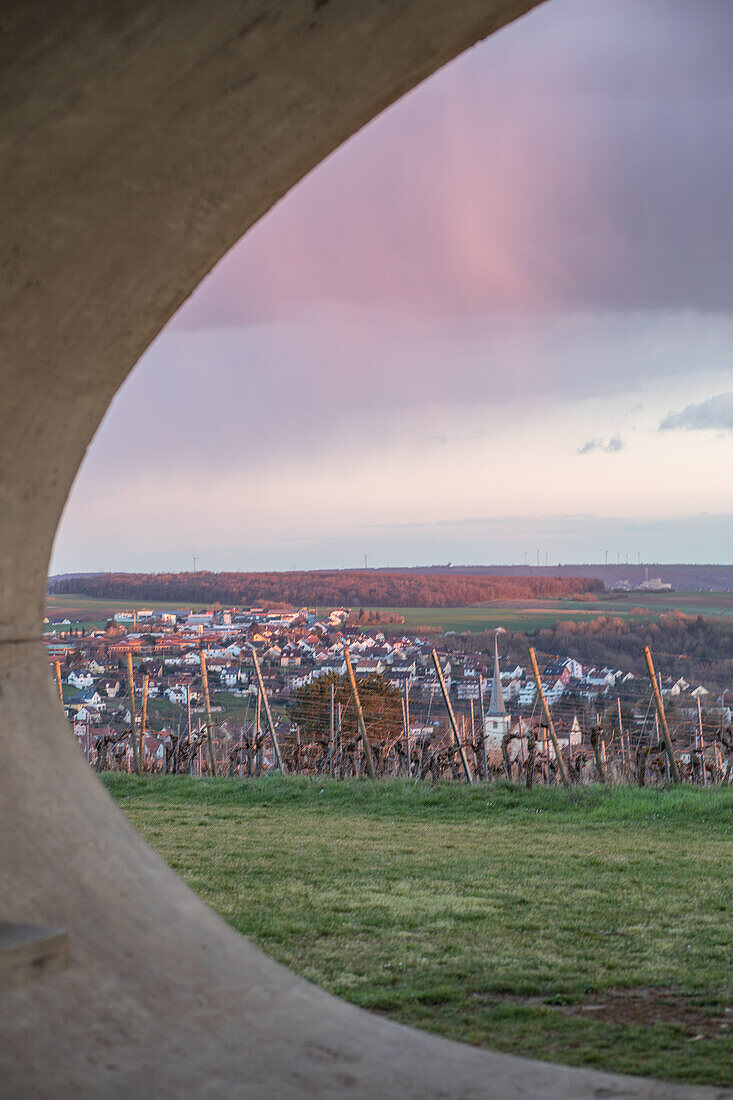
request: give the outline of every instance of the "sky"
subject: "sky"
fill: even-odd
[[[174,570],[201,569],[300,569],[394,565],[588,562],[610,560],[733,562],[733,67],[733,4],[724,0],[552,0],[459,57],[374,120],[305,178],[231,250],[166,327],[119,391],[81,466],[57,535],[51,571]]]

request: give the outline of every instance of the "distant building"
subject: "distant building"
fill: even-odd
[[[532,680],[527,680],[522,686],[519,693],[518,702],[520,707],[528,707],[533,705],[536,694],[536,683]]]
[[[189,614],[186,620],[186,627],[192,627],[207,626],[212,624],[214,615],[213,611],[209,611],[205,612],[193,612]]]
[[[638,587],[638,591],[649,591],[653,592],[668,591],[672,591],[673,585],[670,583],[663,582],[661,578],[653,578],[640,583]]]

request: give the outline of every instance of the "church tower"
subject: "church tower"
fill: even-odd
[[[500,744],[505,734],[509,731],[511,720],[506,711],[501,684],[498,649],[498,633],[494,632],[494,675],[490,703],[488,710],[485,715],[484,735],[489,746]]]

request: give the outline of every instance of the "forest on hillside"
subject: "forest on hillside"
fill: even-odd
[[[602,581],[587,578],[519,577],[390,573],[368,570],[319,571],[251,573],[111,573],[53,579],[49,585],[50,594],[69,594],[110,599],[179,602],[184,605],[189,602],[242,606],[265,605],[305,606],[452,607],[465,606],[489,600],[522,600],[575,597],[605,591]]]
[[[562,621],[530,634],[511,630],[499,636],[502,656],[525,664],[528,647],[532,644],[542,656],[572,656],[584,665],[606,666],[632,672],[642,678],[646,676],[643,646],[650,645],[657,671],[713,688],[733,687],[733,620],[722,617],[707,617],[671,611],[660,615],[658,622],[642,616],[616,617],[602,616],[589,621]],[[492,652],[494,632],[452,638],[452,647],[469,652]]]

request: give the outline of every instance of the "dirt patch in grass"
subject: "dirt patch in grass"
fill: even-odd
[[[733,1032],[733,1007],[701,1004],[699,999],[670,988],[640,987],[632,990],[611,991],[587,1001],[564,1003],[562,996],[546,998],[537,996],[525,997],[509,994],[473,994],[475,998],[487,1005],[513,1004],[556,1010],[566,1016],[576,1016],[623,1026],[644,1026],[669,1025],[681,1028],[689,1038],[709,1038]]]
[[[634,990],[614,992],[588,1002],[563,1007],[563,1011],[570,1015],[580,1015],[617,1024],[650,1026],[665,1024],[681,1027],[689,1037],[711,1037],[733,1030],[733,1009],[701,1005],[696,999],[670,989],[642,988]]]

